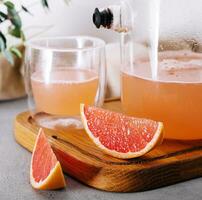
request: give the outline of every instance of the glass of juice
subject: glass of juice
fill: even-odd
[[[90,105],[102,106],[104,100],[106,76],[105,44],[103,40],[94,37],[78,36],[73,37],[63,37],[43,38],[31,40],[26,44],[25,63],[25,77],[26,89],[28,96],[28,103],[31,114],[34,120],[41,126],[51,128],[57,128],[58,126],[78,128],[82,128],[79,115],[80,115],[80,104],[82,103]]]

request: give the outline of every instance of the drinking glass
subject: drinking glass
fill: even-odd
[[[35,39],[27,42],[25,56],[25,80],[26,90],[28,97],[28,104],[31,115],[36,122],[43,127],[54,128],[61,126],[77,128],[82,128],[79,115],[81,103],[98,106],[102,106],[104,99],[106,80],[106,69],[105,46],[105,42],[102,40],[97,38],[84,36],[76,36],[72,37],[56,37]]]

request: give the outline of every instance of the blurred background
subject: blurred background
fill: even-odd
[[[26,32],[28,37],[33,36],[41,31],[44,33],[40,35],[57,35],[61,36],[74,35],[90,35],[99,37],[103,39],[107,42],[117,42],[120,34],[110,31],[103,30],[101,29],[99,30],[95,28],[92,22],[92,15],[96,7],[101,8],[105,8],[112,4],[119,4],[121,0],[87,0],[89,1],[81,0],[67,0],[69,5],[65,4],[65,0],[49,0],[50,11],[48,11],[43,9],[41,5],[40,0],[12,0],[17,4],[23,4],[29,8],[33,15],[31,16],[27,14],[22,12],[22,15],[25,32]],[[187,19],[193,22],[197,22],[196,18],[202,17],[189,12],[192,7],[196,10],[195,4],[191,1],[185,0],[187,1],[182,0],[174,1],[164,0],[163,4],[161,4],[161,13],[170,17],[168,18],[163,17],[161,23],[162,28],[159,30],[164,32],[160,34],[173,34],[173,30],[179,25],[183,26],[183,20],[185,23]],[[200,27],[195,23],[190,23],[183,27],[177,27],[187,35],[191,30],[194,34]],[[136,0],[138,6],[144,5],[144,3],[138,4],[138,0]],[[198,5],[198,9],[201,9],[202,3],[201,0],[201,5]],[[147,0],[141,0],[145,1],[145,7],[147,4]],[[175,11],[180,8],[180,13]],[[148,12],[145,12],[145,17],[147,17]],[[155,2],[151,0],[151,5]],[[174,15],[167,14],[171,12]],[[146,7],[142,9],[146,10]],[[174,14],[180,14],[177,16]],[[196,3],[199,4],[199,1]],[[127,0],[132,1],[134,0]]]
[[[119,34],[111,31],[101,30],[97,30],[93,24],[92,19],[92,15],[96,7],[100,8],[105,7],[111,4],[118,3],[120,2],[117,0],[87,0],[89,1],[73,0],[69,1],[68,6],[64,0],[49,0],[50,11],[48,11],[43,9],[39,0],[13,0],[17,4],[22,4],[28,7],[33,15],[33,16],[26,13],[22,13],[23,24],[25,32],[28,38],[36,35],[37,34],[45,36],[48,35],[60,36],[75,35],[90,35],[102,38],[103,39],[108,42],[118,42]]]

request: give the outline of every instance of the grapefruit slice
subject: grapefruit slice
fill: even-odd
[[[30,174],[30,182],[32,186],[36,189],[46,190],[65,188],[66,184],[62,170],[61,166],[54,153],[49,143],[48,142],[46,137],[42,129],[40,129],[37,137],[36,142],[34,147],[31,161]]]
[[[87,106],[82,103],[80,107],[81,118],[85,129],[87,133],[94,143],[102,150],[106,153],[110,155],[118,158],[127,159],[132,158],[139,157],[145,154],[154,148],[156,145],[161,143],[163,138],[163,124],[152,120],[139,118],[130,117],[120,113],[110,111],[96,107]]]

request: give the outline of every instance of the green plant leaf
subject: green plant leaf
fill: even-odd
[[[21,29],[17,27],[10,26],[8,29],[8,33],[13,36],[19,38],[21,38]]]
[[[25,41],[25,37],[24,33],[21,28],[16,27],[14,26],[10,26],[8,29],[8,33],[12,36],[17,37],[15,38],[20,38],[23,40],[21,41]]]
[[[25,37],[24,33],[21,28],[22,28],[22,23],[21,18],[19,14],[20,11],[18,12],[15,7],[15,3],[11,3],[13,2],[9,0],[0,0],[0,5],[4,5],[6,7],[7,11],[7,13],[1,10],[0,13],[0,23],[4,22],[5,21],[10,21],[12,25],[11,26],[7,26],[8,30],[8,33],[12,36],[16,37],[17,38],[21,38],[21,41],[25,41]],[[0,29],[0,53],[2,53],[7,60],[13,65],[14,64],[14,60],[13,55],[17,56],[18,57],[22,57],[21,53],[17,48],[13,47],[9,48],[8,46],[7,48],[7,41],[6,36]],[[48,0],[41,0],[43,7],[48,9],[49,7],[49,5]],[[30,9],[22,5],[21,6],[21,11],[27,12],[28,13],[32,15],[32,13],[28,10]],[[69,3],[70,0],[63,0],[67,3]]]
[[[11,47],[10,50],[10,52],[14,55],[19,58],[22,58],[22,53],[19,51],[20,50],[15,47]]]
[[[48,8],[49,8],[49,5],[47,0],[41,0],[43,7]]]
[[[7,50],[3,51],[2,53],[4,56],[8,61],[11,65],[14,65],[14,60],[13,56],[11,52]]]
[[[4,1],[4,4],[7,8],[12,9],[16,6],[10,1],[6,1],[5,3]]]
[[[25,41],[26,39],[24,32],[21,30],[21,37],[22,41]]]
[[[22,7],[21,5],[22,10],[31,15],[33,15],[28,9],[28,8],[22,5]]]
[[[5,50],[7,46],[7,41],[3,33],[0,31],[0,50],[1,52]]]
[[[8,15],[10,20],[12,24],[18,28],[21,28],[22,24],[21,19],[18,13],[15,8],[9,9],[11,8],[7,8]]]
[[[3,13],[5,12],[0,11],[0,17],[2,20],[6,20],[8,18],[7,14]]]
[[[3,40],[0,36],[0,52],[4,51],[5,47],[5,45]]]

